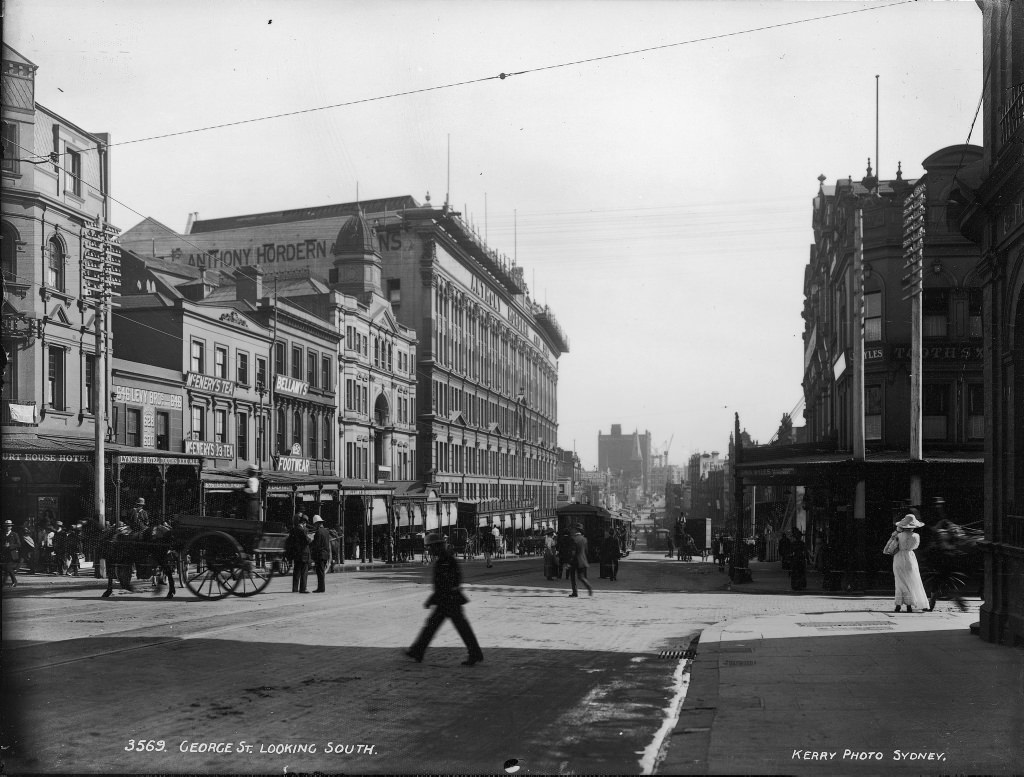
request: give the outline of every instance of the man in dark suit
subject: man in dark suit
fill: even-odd
[[[285,556],[292,564],[292,592],[309,593],[307,586],[307,576],[311,557],[309,537],[306,530],[307,526],[305,516],[301,513],[296,516],[294,525],[285,541]]]
[[[483,660],[483,653],[473,631],[462,610],[462,606],[468,601],[461,591],[461,573],[457,559],[446,544],[445,538],[438,533],[429,533],[424,542],[436,557],[434,569],[434,592],[426,602],[425,607],[435,607],[417,638],[405,654],[418,662],[422,661],[430,642],[445,618],[450,618],[467,648],[469,654],[463,665],[471,666]]]
[[[331,554],[331,537],[320,515],[314,515],[312,520],[314,532],[310,547],[310,553],[317,577],[317,587],[313,593],[326,592],[326,571],[330,562]]]
[[[588,580],[588,543],[587,538],[582,534],[582,525],[577,525],[573,532],[573,539],[575,547],[575,555],[573,561],[573,566],[575,571],[576,581],[580,583],[587,588],[589,596],[593,596],[593,590]],[[570,595],[572,598],[578,596],[578,590],[574,582],[573,591]]]

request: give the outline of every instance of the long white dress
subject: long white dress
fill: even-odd
[[[929,606],[928,598],[923,585],[916,556],[914,550],[920,545],[920,537],[912,531],[900,531],[898,537],[899,549],[893,556],[893,569],[895,581],[895,606],[906,605],[923,610],[927,610]]]

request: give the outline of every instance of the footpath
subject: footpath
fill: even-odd
[[[938,602],[934,612],[895,613],[892,606],[879,607],[876,596],[893,592],[868,592],[863,611],[813,612],[815,599],[824,596],[858,596],[821,590],[820,575],[809,574],[808,591],[793,592],[779,564],[751,564],[753,583],[731,585],[738,592],[807,596],[807,612],[742,618],[717,624],[703,630],[689,672],[689,684],[680,714],[656,774],[804,774],[855,775],[922,774],[1024,774],[1024,649],[990,644],[970,632],[978,617],[978,599],[968,599],[968,612],[961,612],[953,602]]]

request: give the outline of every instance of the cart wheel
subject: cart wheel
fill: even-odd
[[[274,573],[272,568],[264,568],[256,566],[255,562],[244,553],[231,571],[231,576],[227,583],[230,594],[242,597],[252,596],[261,592],[268,586]]]
[[[192,593],[201,598],[212,600],[224,598],[231,592],[232,574],[242,556],[242,548],[234,538],[222,532],[214,531],[198,535],[189,542],[181,558],[180,576],[183,583]]]

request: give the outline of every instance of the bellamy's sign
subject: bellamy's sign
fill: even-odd
[[[278,374],[275,380],[275,384],[274,388],[275,392],[283,392],[300,396],[304,396],[308,394],[309,390],[309,384],[303,381],[282,374]]]

